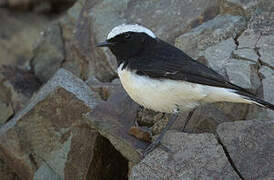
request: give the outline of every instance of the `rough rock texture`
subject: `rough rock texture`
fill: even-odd
[[[57,24],[53,24],[46,31],[42,33],[42,37],[39,44],[38,45],[33,51],[34,55],[33,60],[32,58],[31,64],[35,73],[35,74],[41,81],[45,82],[50,79],[57,70],[61,67],[61,63],[63,62],[64,58],[64,47],[60,26]]]
[[[258,59],[255,61],[248,60],[244,60],[240,58],[236,58],[233,54],[238,49],[234,39],[230,38],[222,41],[215,45],[209,47],[205,50],[199,52],[199,55],[204,58],[206,64],[221,74],[231,82],[255,93],[261,85],[260,79],[258,73]],[[249,110],[249,106],[245,104],[225,103],[214,103],[216,104],[211,104],[200,107],[195,110],[185,130],[192,132],[215,132],[217,125],[223,122],[228,122],[237,120],[245,118]],[[185,123],[188,112],[187,113],[183,113],[179,121],[181,126],[174,126],[177,127],[181,127]],[[258,116],[253,115],[257,112],[250,112],[254,118]]]
[[[217,132],[220,139],[223,144],[228,152],[232,160],[236,167],[240,172],[244,179],[272,179],[274,176],[274,164],[273,166],[274,156],[273,152],[274,150],[274,146],[273,142],[274,136],[274,122],[272,116],[272,121],[242,121],[231,123],[224,123],[218,126]]]
[[[170,42],[174,41],[175,37],[195,26],[215,17],[219,11],[218,5],[218,1],[203,1],[199,0],[191,1],[181,1],[177,0],[169,2],[163,0],[155,1],[131,1],[124,0],[120,1],[103,1],[99,3],[90,3],[91,7],[88,13],[89,15],[88,20],[90,20],[91,29],[94,35],[91,42],[92,50],[92,60],[94,63],[95,59],[100,59],[103,61],[101,71],[95,72],[97,77],[102,80],[107,79],[106,75],[101,74],[106,74],[104,69],[108,68],[109,64],[111,64],[111,68],[115,69],[114,57],[110,54],[109,50],[99,49],[94,48],[94,44],[105,39],[108,32],[116,25],[124,23],[137,23],[142,24],[153,30],[157,35],[159,37]],[[161,19],[161,23],[157,23],[159,19]],[[94,67],[90,67],[94,70]]]
[[[0,68],[0,125],[4,125],[0,130],[0,179],[127,179],[127,174],[133,179],[158,179],[159,176],[174,179],[216,179],[239,179],[241,175],[246,179],[272,178],[273,164],[264,166],[266,162],[273,161],[273,156],[270,152],[272,145],[272,123],[274,112],[252,105],[225,103],[208,104],[197,108],[190,117],[188,112],[182,112],[178,120],[172,128],[180,131],[184,128],[186,120],[190,119],[184,130],[186,132],[209,132],[216,133],[216,128],[220,125],[218,131],[219,137],[218,142],[212,134],[187,134],[170,131],[163,142],[173,150],[174,154],[165,152],[158,148],[142,160],[142,153],[148,144],[150,134],[158,134],[172,116],[142,109],[127,96],[117,77],[115,59],[106,48],[95,48],[96,43],[105,39],[108,33],[115,25],[123,23],[139,23],[152,29],[159,38],[177,46],[199,61],[213,68],[232,82],[243,87],[270,102],[274,103],[273,84],[274,80],[273,69],[274,0],[221,0],[207,1],[197,0],[187,1],[175,0],[171,1],[157,0],[138,1],[130,0],[104,0],[100,1],[86,0],[79,0],[73,7],[41,33],[40,40],[35,47],[33,52],[29,51],[34,41],[38,39],[40,24],[47,25],[48,19],[34,18],[33,15],[10,12],[0,9],[0,20],[7,25],[0,28],[0,56],[0,64],[10,65]],[[12,8],[11,2],[21,4],[22,10],[32,10],[36,12],[56,12],[61,1],[44,1],[22,0],[0,0],[0,6]],[[265,122],[248,121],[254,118]],[[233,122],[248,119],[246,122]],[[41,81],[46,84],[39,90],[42,85]],[[58,71],[61,67],[67,69]],[[260,145],[253,148],[253,144]],[[34,38],[28,36],[34,34]],[[49,80],[57,72],[54,78]]]
[[[1,158],[0,160],[0,175],[1,179],[6,180],[20,180],[20,179],[16,174],[15,172],[14,174],[14,170],[13,172]]]
[[[237,15],[243,15],[249,18],[253,15],[252,14],[259,5],[260,1],[258,0],[221,0],[221,13],[227,13]]]
[[[84,119],[84,115],[88,113],[99,101],[97,95],[91,92],[88,87],[80,80],[75,77],[70,73],[61,69],[48,84],[44,86],[25,108],[0,129],[0,137],[1,141],[0,146],[1,153],[4,160],[18,175],[21,179],[30,179],[43,176],[47,179],[54,176],[63,179],[69,179],[74,177],[83,178],[87,176],[90,163],[92,159],[92,154],[90,154],[93,150],[98,133],[85,123]]]
[[[30,13],[13,13],[3,9],[0,9],[0,20],[1,24],[0,33],[0,66],[4,64],[6,65],[10,64],[15,65],[15,64],[23,66],[31,59],[33,55],[32,52],[33,46],[38,39],[42,30],[48,21],[48,19],[42,16],[38,16]]]
[[[204,54],[205,59],[208,61],[209,66],[216,70],[216,71],[220,73],[225,77],[231,82],[248,90],[255,92],[256,90],[260,85],[260,83],[258,75],[256,71],[256,64],[258,60],[257,58],[255,62],[249,61],[245,61],[232,58],[231,57],[232,52],[236,49],[236,44],[235,44],[233,39],[230,39],[223,41],[220,43],[207,49]],[[253,82],[255,83],[257,84],[253,84]]]
[[[31,10],[36,12],[43,13],[47,13],[52,11],[54,12],[58,12],[62,11],[66,9],[70,6],[76,1],[74,0],[31,0],[1,0],[0,3],[0,7],[6,7],[14,10],[27,11]]]
[[[10,94],[7,88],[0,84],[0,113],[1,111],[0,116],[0,128],[5,122],[6,121],[12,116],[14,112],[10,101]]]
[[[269,69],[271,68],[264,66],[260,69],[260,73],[261,73],[263,77],[262,82],[264,88],[263,89],[264,98],[266,101],[274,103],[274,92],[273,94],[274,86],[274,73],[273,69]],[[263,118],[270,120],[272,120],[274,116],[274,111],[267,109],[267,113],[265,117]]]
[[[128,134],[128,131],[134,124],[138,108],[137,104],[131,100],[124,90],[121,87],[121,85],[114,87],[110,87],[112,91],[111,95],[106,102],[100,104],[89,114],[88,118],[91,126],[96,128],[102,136],[106,137],[120,153],[130,161],[136,163],[141,160],[142,156],[142,152],[146,147],[149,143],[143,142]]]
[[[13,110],[11,106],[11,104],[0,101],[0,113],[1,111],[0,118],[0,126],[13,115]]]
[[[267,35],[260,37],[260,40],[259,38],[256,48],[257,46],[260,55],[260,59],[262,64],[271,68],[274,69],[274,37],[274,33],[271,35]]]
[[[203,1],[199,0],[191,1],[181,1],[177,0],[172,2],[160,1],[91,1],[92,0],[84,1],[83,0],[76,3],[65,18],[59,21],[63,30],[69,28],[70,33],[62,36],[65,46],[64,48],[66,56],[62,67],[71,70],[82,78],[87,78],[88,76],[95,75],[100,81],[110,81],[116,77],[115,68],[116,70],[116,64],[113,56],[108,50],[104,49],[95,48],[96,43],[106,38],[106,34],[116,25],[127,22],[134,23],[139,23],[147,26],[156,32],[157,35],[162,38],[171,42],[179,35],[193,27],[195,27],[203,22],[213,18],[219,13],[219,6],[218,1]],[[162,18],[162,23],[156,23],[159,18]],[[85,70],[88,66],[89,71]],[[169,20],[173,18],[173,22]],[[44,71],[47,71],[46,66]],[[183,7],[190,7],[186,9]],[[39,59],[36,61],[43,61]],[[39,64],[40,62],[35,63]]]
[[[253,72],[259,75],[260,80],[258,84],[257,76],[255,80],[253,75],[253,79],[250,79],[253,84],[252,87],[256,87],[254,83],[257,82],[257,90],[255,91],[259,97],[263,98],[268,101],[274,103],[273,96],[273,63],[274,65],[273,56],[273,34],[269,34],[271,29],[263,29],[261,25],[254,26],[254,22],[250,23],[253,24],[252,29],[247,29],[237,40],[239,44],[237,48],[233,53],[233,57],[242,60],[254,62],[255,59],[257,58],[256,66],[253,68]],[[269,110],[262,110],[251,106],[249,112],[246,118],[248,119],[255,118],[265,120],[269,120],[274,116],[273,111]],[[258,29],[254,28],[261,28],[258,34]],[[267,34],[263,33],[267,31]]]
[[[169,147],[173,152],[169,154],[159,149],[156,150],[146,156],[142,161],[132,168],[132,170],[129,179],[167,179],[239,179],[239,178],[230,165],[221,146],[212,134],[186,134],[178,132],[168,132],[163,141],[163,143]]]
[[[11,101],[8,103],[11,104],[12,109],[15,113],[22,109],[26,104],[33,94],[38,91],[42,84],[39,79],[35,76],[33,72],[22,69],[15,66],[3,66],[0,70],[3,80],[2,79],[3,85],[1,85],[4,91],[4,89],[5,89],[8,101],[5,102]]]
[[[232,38],[236,38],[236,36],[244,30],[246,26],[246,22],[244,18],[245,17],[239,16],[223,15],[219,15],[213,19],[206,22],[186,33],[176,38],[175,45],[182,50],[192,57],[195,58],[199,57],[199,52],[206,49],[207,48],[218,43],[223,40],[225,40],[232,37]]]
[[[85,11],[86,8],[84,0],[78,0],[73,7],[68,10],[66,16],[61,19],[60,19],[59,23],[62,30],[62,36],[64,44],[65,55],[65,59],[62,65],[62,67],[68,70],[82,79],[88,79],[89,71],[89,66],[90,58],[89,60],[90,52],[89,47],[87,46],[84,48],[89,50],[87,53],[88,53],[88,57],[83,55],[81,52],[84,50],[79,47],[83,43],[82,40],[77,40],[77,34],[81,33],[82,31],[86,31],[85,27],[82,28],[84,29],[79,29],[79,31],[77,31],[77,27],[80,27],[83,23],[84,22],[79,19],[86,16]],[[86,35],[85,39],[89,39],[90,41],[90,35],[92,34],[86,34]]]
[[[54,74],[58,69],[62,67],[72,72],[79,77],[83,79],[87,79],[88,68],[88,64],[89,60],[81,54],[75,37],[76,32],[75,27],[78,23],[79,16],[82,15],[83,16],[81,12],[84,10],[83,6],[84,0],[78,2],[70,9],[69,9],[65,16],[60,19],[56,22],[52,24],[43,32],[39,41],[34,49],[34,57],[31,62],[31,64],[36,75],[44,82],[48,81]],[[85,38],[89,39],[88,34]],[[88,52],[90,57],[90,50],[89,52]]]

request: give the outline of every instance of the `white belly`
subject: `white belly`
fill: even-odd
[[[180,110],[187,111],[185,110],[190,110],[201,104],[212,102],[216,102],[225,101],[232,102],[249,103],[251,102],[244,99],[238,95],[233,92],[233,90],[228,89],[209,86],[182,81],[168,80],[162,80],[152,79],[146,76],[141,76],[124,68],[122,71],[121,67],[124,65],[122,63],[118,69],[118,74],[121,81],[122,85],[131,98],[136,102],[141,105],[145,107],[156,111],[163,112],[171,113]]]
[[[122,65],[118,69],[118,74],[120,78],[122,85],[132,99],[139,104],[145,107],[156,111],[163,112],[167,112],[171,113],[178,110],[189,110],[195,107],[200,104],[199,101],[201,99],[205,96],[202,92],[201,88],[194,84],[186,82],[179,82],[172,80],[161,80],[151,79],[146,76],[140,76],[126,69],[121,70]]]

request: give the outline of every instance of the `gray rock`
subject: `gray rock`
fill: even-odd
[[[40,36],[40,33],[43,29],[45,25],[50,21],[41,15],[34,14],[30,13],[14,13],[9,11],[2,8],[0,11],[0,20],[1,24],[0,33],[0,66],[4,64],[5,65],[18,65],[23,66],[29,62],[33,55],[32,50],[37,40]]]
[[[226,74],[230,82],[250,91],[255,92],[259,88],[260,84],[260,80],[258,76],[257,71],[256,64],[253,62],[235,59],[228,59],[224,66]]]
[[[274,68],[274,32],[272,35],[264,36],[262,36],[258,42],[257,46],[259,50],[260,55],[260,59],[264,66],[265,65],[271,67],[273,70]]]
[[[224,122],[230,122],[241,119],[245,119],[248,109],[248,105],[246,104],[231,103],[221,102],[223,103],[218,103],[208,104],[197,108],[194,112],[185,129],[185,132],[198,133],[202,133],[206,132],[215,133],[218,125]],[[178,123],[176,127],[180,127],[184,126],[186,119],[187,115],[188,114],[184,112],[181,116],[182,116]]]
[[[274,153],[273,155],[274,147],[273,141],[274,137],[274,122],[272,116],[272,121],[245,121],[226,123],[219,125],[217,132],[219,136],[221,141],[226,148],[234,164],[244,179],[272,179],[274,176],[274,163],[273,165],[274,157]]]
[[[233,53],[237,46],[236,45],[233,39],[230,38],[230,39],[223,41],[216,45],[210,47],[203,52],[200,53],[200,55],[204,56],[208,63],[211,68],[212,68],[221,74],[225,77],[231,82],[246,89],[247,89],[251,90],[255,92],[260,85],[260,83],[259,78],[257,74],[257,70],[256,61],[241,59],[242,58],[237,59],[233,59]]]
[[[35,47],[33,52],[34,56],[31,63],[34,70],[35,74],[41,81],[45,82],[53,76],[56,71],[60,68],[62,63],[64,59],[64,48],[62,36],[61,31],[59,24],[52,24],[46,31],[42,33],[42,36],[40,42],[39,42],[37,47]]]
[[[226,76],[224,66],[226,63],[230,58],[233,51],[234,50],[236,49],[236,45],[233,39],[231,38],[228,39],[223,41],[215,45],[208,48],[203,52],[200,53],[200,56],[204,56],[208,63],[208,66],[212,68],[224,76]]]
[[[263,99],[273,104],[274,104],[274,92],[273,94],[274,86],[274,70],[268,67],[264,66],[262,66],[259,71],[263,76],[262,80],[263,88]],[[267,113],[267,115],[263,118],[268,119],[273,119],[274,115],[274,111],[269,109],[266,109]]]
[[[249,29],[248,29],[244,31],[238,39],[238,44],[239,42],[238,49],[253,49],[255,48],[257,43],[260,38],[260,35],[255,33],[253,30]]]
[[[82,79],[87,79],[90,73],[91,65],[88,64],[91,63],[90,57],[90,53],[91,51],[89,46],[85,46],[82,41],[77,41],[76,39],[78,33],[83,34],[81,33],[89,30],[85,27],[83,27],[80,32],[76,30],[76,26],[79,26],[83,24],[83,21],[79,20],[81,16],[82,17],[85,16],[84,10],[85,11],[87,7],[85,5],[86,0],[78,0],[74,5],[74,6],[69,9],[64,17],[59,20],[59,22],[62,32],[62,38],[64,42],[65,58],[65,59],[62,64],[62,68],[63,68],[71,72],[76,75]],[[90,39],[91,34],[85,34],[85,39]],[[84,51],[85,52],[87,53],[85,57]]]
[[[264,93],[271,94],[272,89],[273,89],[271,81],[272,81],[272,69],[266,68],[263,65],[261,69],[259,68],[262,64],[269,67],[272,67],[273,61],[273,47],[272,49],[273,40],[271,32],[271,26],[269,32],[269,26],[263,25],[265,21],[268,22],[268,19],[274,17],[271,13],[264,14],[264,9],[271,9],[271,5],[265,1],[260,2],[266,6],[264,7],[259,7],[260,11],[259,15],[256,14],[250,21],[251,21],[248,26],[249,28],[245,31],[241,35],[237,40],[239,44],[237,50],[233,51],[232,57],[240,60],[244,60],[251,61],[257,64],[255,67],[253,65],[253,71],[255,76],[251,76],[251,81],[253,85],[255,91],[252,91],[260,98],[264,99]],[[250,106],[245,118],[248,119],[257,119],[264,120],[269,119],[274,116],[272,110],[268,110],[254,105]],[[259,77],[263,80],[258,81],[258,71],[259,73]],[[267,76],[263,76],[266,72]],[[267,101],[271,102],[271,98]],[[264,79],[263,77],[268,78]],[[265,92],[264,87],[266,90]],[[265,33],[268,32],[268,34]]]
[[[257,33],[264,35],[269,35],[274,33],[274,12],[273,10],[274,6],[274,2],[271,0],[260,0],[257,8],[254,14],[252,14],[250,25],[249,24],[250,29],[252,29]]]
[[[6,97],[6,104],[12,104],[12,106],[14,113],[15,113],[22,109],[34,93],[37,92],[42,85],[41,81],[36,77],[32,71],[25,70],[20,68],[18,68],[15,66],[9,66],[3,65],[0,70],[1,72],[0,74],[3,75],[4,80],[2,81],[3,85],[0,84],[2,91],[7,88]]]
[[[89,15],[95,20],[93,24],[99,26],[94,26],[95,30],[96,40],[103,40],[106,36],[109,31],[115,26],[125,22],[138,23],[145,25],[152,29],[159,37],[166,40],[170,40],[174,38],[178,33],[183,32],[187,25],[196,20],[201,19],[200,23],[204,22],[202,18],[207,19],[207,20],[212,18],[218,13],[218,9],[214,9],[219,5],[217,1],[199,1],[201,0],[193,1],[182,1],[176,0],[171,2],[167,2],[162,0],[156,2],[152,1],[129,2],[124,0],[119,2],[113,1],[108,1],[100,3],[94,5]],[[156,21],[161,17],[161,22]],[[200,24],[196,21],[196,25]],[[100,22],[106,22],[103,24]],[[117,20],[116,22],[113,20]]]
[[[250,61],[256,63],[258,62],[258,58],[259,58],[258,54],[256,53],[254,49],[246,48],[239,49],[238,47],[238,49],[233,51],[233,55],[232,53],[233,58],[241,60],[245,60]]]
[[[221,146],[212,134],[188,134],[177,132],[169,131],[165,136],[163,140],[163,144],[167,145],[173,152],[171,155],[163,151],[158,148],[149,154],[139,163],[132,168],[129,178],[130,180],[137,179],[207,179],[239,179],[239,178],[230,165]]]
[[[47,164],[42,164],[44,165],[41,165],[37,171],[36,171],[34,175],[33,180],[62,180],[62,178],[51,169]]]
[[[179,48],[186,52],[189,55],[194,58],[198,57],[200,51],[204,50],[209,47],[218,43],[223,40],[225,40],[231,38],[236,38],[236,36],[244,30],[246,26],[246,22],[244,18],[240,16],[222,15],[218,15],[213,19],[206,22],[186,33],[176,38],[175,45]]]
[[[250,18],[254,12],[260,1],[258,0],[221,0],[221,12],[223,13],[227,13],[237,15],[244,15],[248,18]]]
[[[224,76],[226,79],[235,84],[252,91],[252,92],[256,92],[261,85],[260,79],[257,73],[258,69],[258,62],[256,61],[247,60],[242,58],[234,59],[235,55],[233,55],[237,48],[235,41],[231,38],[230,38],[208,48],[204,51],[199,54],[205,58],[209,66]],[[190,120],[186,128],[186,131],[195,132],[215,132],[217,125],[223,122],[228,122],[237,120],[241,119],[245,119],[248,111],[249,106],[245,104],[229,103],[213,103],[215,104],[210,104],[200,107],[195,110],[193,115]],[[239,41],[241,45],[245,43],[245,40]],[[250,50],[250,48],[244,48],[241,50]],[[255,110],[254,114],[259,111]],[[186,117],[186,113],[182,116]],[[184,120],[180,122],[186,122]]]
[[[89,45],[90,50],[89,55],[91,55],[92,64],[91,69],[99,80],[107,80],[112,77],[113,78],[112,72],[115,72],[116,68],[116,64],[114,56],[108,50],[100,48],[95,48],[96,43],[104,40],[111,29],[115,26],[124,23],[138,23],[148,27],[154,31],[156,35],[162,39],[172,43],[177,36],[190,29],[197,26],[203,22],[213,18],[219,13],[219,4],[217,0],[206,0],[184,1],[176,0],[171,2],[163,0],[156,1],[152,0],[144,1],[133,1],[123,0],[119,1],[101,1],[97,3],[93,3],[92,1],[87,1],[86,5],[87,9],[85,12],[89,18],[83,17],[79,19],[87,26],[78,26],[76,30],[82,33],[78,39],[80,43],[86,46]],[[92,34],[91,39],[87,38],[87,33]],[[83,27],[85,27],[85,34],[83,34]],[[112,71],[108,70],[112,69]]]
[[[79,17],[84,16],[83,12],[86,8],[84,5],[84,0],[76,2],[73,7],[72,7],[67,11],[66,15],[56,21],[56,23],[52,24],[42,33],[43,35],[37,45],[34,49],[34,58],[32,62],[32,66],[34,69],[36,75],[44,82],[45,82],[61,67],[68,70],[82,79],[87,79],[89,72],[89,63],[91,62],[90,57],[90,51],[89,46],[79,46],[83,44],[80,41],[78,46],[75,36],[78,33],[82,34],[82,30],[83,31],[89,30],[84,27],[83,30],[81,27],[81,32],[76,32],[75,27],[77,24],[82,27],[83,21],[78,21]],[[85,39],[89,39],[90,34],[85,34]],[[82,51],[86,51],[86,56],[83,55]]]
[[[250,8],[256,6],[256,5],[258,2],[258,0],[226,0],[226,2],[231,3],[232,3],[236,4],[240,6],[245,10]]]
[[[88,119],[92,127],[96,128],[101,135],[108,139],[119,152],[130,161],[134,163],[139,162],[142,158],[142,151],[147,147],[148,143],[139,140],[135,137],[131,136],[128,132],[131,127],[134,127],[134,123],[137,113],[138,108],[139,106],[134,102],[129,97],[120,85],[113,88],[112,92],[106,102],[100,104],[93,109],[89,114]]]

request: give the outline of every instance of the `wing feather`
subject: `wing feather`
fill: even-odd
[[[177,48],[163,41],[159,40],[156,46],[152,48],[144,54],[141,58],[131,59],[128,64],[129,68],[134,69],[140,75],[145,75],[157,79],[167,79],[187,81],[204,85],[213,86],[232,89],[241,92],[247,93],[253,96],[253,94],[240,87],[229,82],[224,77],[208,67],[201,63],[192,59],[192,58]]]

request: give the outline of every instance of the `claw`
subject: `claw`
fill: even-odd
[[[143,156],[144,154],[144,157],[149,153],[153,151],[157,146],[161,144],[161,141],[163,137],[167,131],[172,125],[176,120],[178,116],[177,115],[176,113],[169,121],[165,128],[163,129],[161,133],[157,138],[157,139],[150,144],[144,151]],[[163,145],[160,146],[164,149],[162,150],[164,150],[168,152],[172,151],[171,150],[165,146]]]
[[[145,156],[154,150],[160,143],[160,139],[157,138],[157,139],[150,144],[144,151],[143,155]]]

